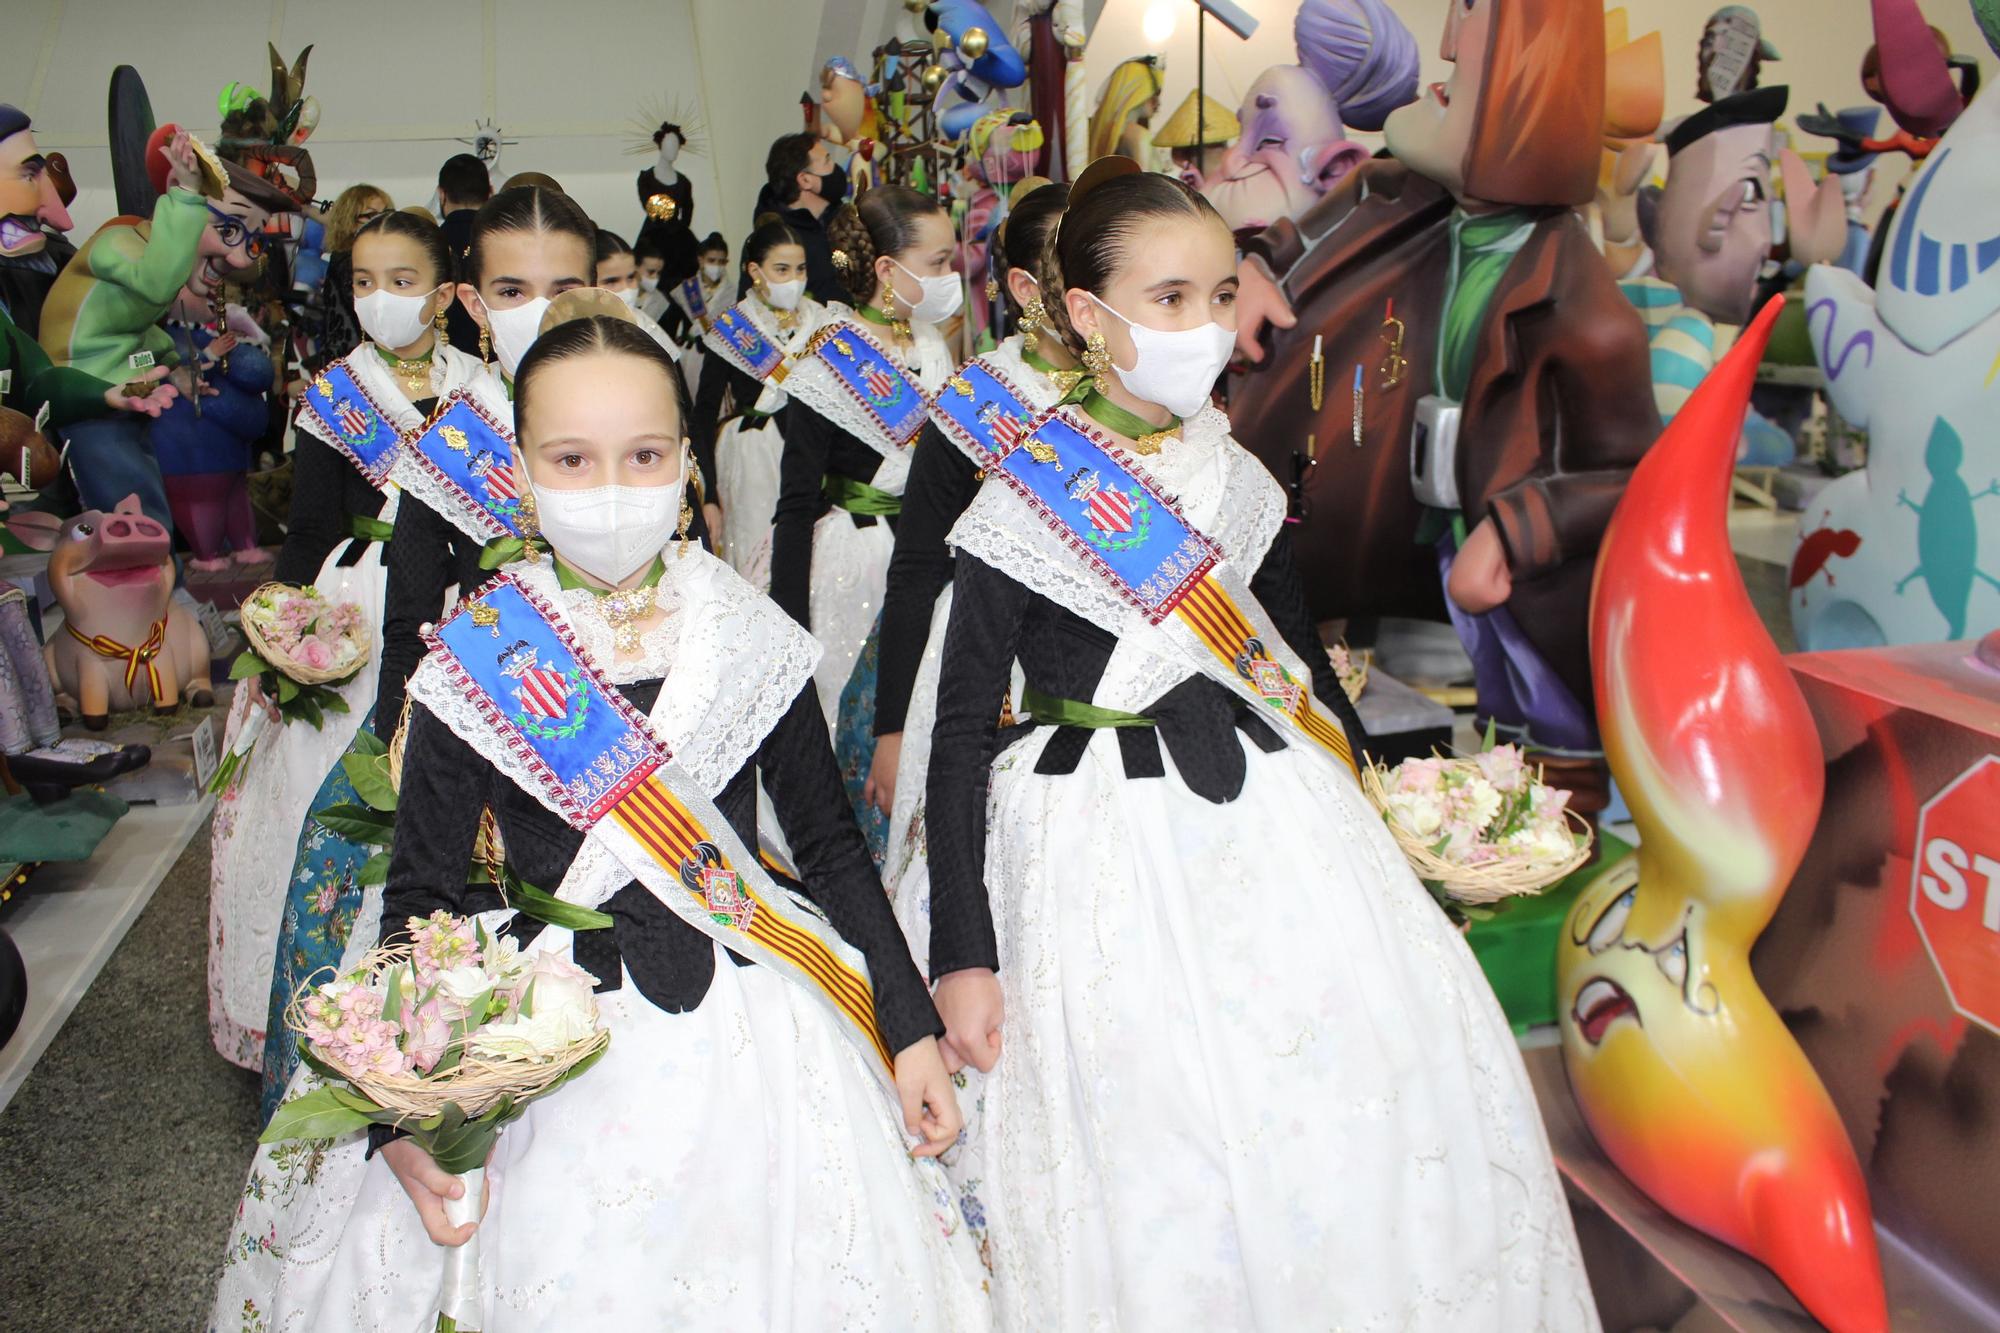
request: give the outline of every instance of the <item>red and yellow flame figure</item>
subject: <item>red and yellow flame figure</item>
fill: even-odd
[[[1642,836],[1636,857],[1608,868],[1579,899],[1559,942],[1558,979],[1566,1066],[1578,1101],[1600,1145],[1627,1175],[1676,1216],[1768,1264],[1814,1316],[1838,1333],[1874,1333],[1889,1328],[1871,1211],[1858,1160],[1823,1085],[1756,982],[1748,957],[1800,863],[1821,809],[1825,766],[1808,706],[1752,607],[1726,529],[1735,449],[1757,363],[1782,303],[1774,299],[1703,383],[1635,473],[1602,544],[1590,611],[1594,666],[1604,747]]]

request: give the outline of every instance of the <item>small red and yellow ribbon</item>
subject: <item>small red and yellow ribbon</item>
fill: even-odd
[[[1236,660],[1250,641],[1258,639],[1257,631],[1231,597],[1206,576],[1192,586],[1173,611],[1211,651],[1234,671]],[[1348,739],[1340,723],[1316,709],[1308,682],[1292,681],[1293,697],[1284,713],[1306,736],[1330,752],[1358,777],[1358,771]],[[1275,662],[1267,651],[1255,653],[1255,658]]]
[[[166,622],[164,617],[153,624],[147,638],[137,647],[128,646],[105,635],[86,636],[66,621],[65,628],[71,636],[102,657],[125,660],[124,686],[130,692],[139,671],[143,666],[148,678],[152,698],[157,702],[161,696],[161,682],[155,661],[164,646],[164,633]]]

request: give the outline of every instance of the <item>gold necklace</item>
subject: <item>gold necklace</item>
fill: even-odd
[[[596,605],[612,629],[614,649],[622,653],[636,653],[641,645],[639,623],[656,603],[657,584],[646,584],[632,589],[596,594]]]
[[[407,393],[413,398],[426,396],[431,383],[432,354],[428,351],[420,358],[404,359],[384,349],[384,359]]]

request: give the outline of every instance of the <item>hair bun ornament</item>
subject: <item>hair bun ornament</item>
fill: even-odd
[[[844,249],[838,249],[831,252],[831,262],[836,271],[843,275],[847,274],[853,267],[853,257]]]
[[[538,336],[545,336],[562,325],[587,318],[601,317],[637,325],[636,313],[614,293],[595,287],[573,289],[560,294],[552,300],[539,325]]]
[[[1124,176],[1144,173],[1144,168],[1130,157],[1114,154],[1098,158],[1089,164],[1070,187],[1069,208],[1073,211],[1091,191],[1107,182]]]

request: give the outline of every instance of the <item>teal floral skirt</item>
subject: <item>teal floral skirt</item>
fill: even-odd
[[[889,819],[863,798],[863,793],[872,765],[875,747],[874,724],[879,652],[879,616],[841,693],[833,730],[833,747],[848,799],[878,868],[883,863],[888,839]]]
[[[363,803],[337,760],[312,800],[296,844],[278,940],[262,1067],[259,1122],[268,1122],[283,1097],[299,1060],[297,1037],[286,1025],[284,1013],[292,997],[314,974],[339,966],[362,903],[363,891],[357,877],[376,849],[348,841],[320,824],[313,813],[335,805]],[[372,714],[363,727],[372,729]]]

